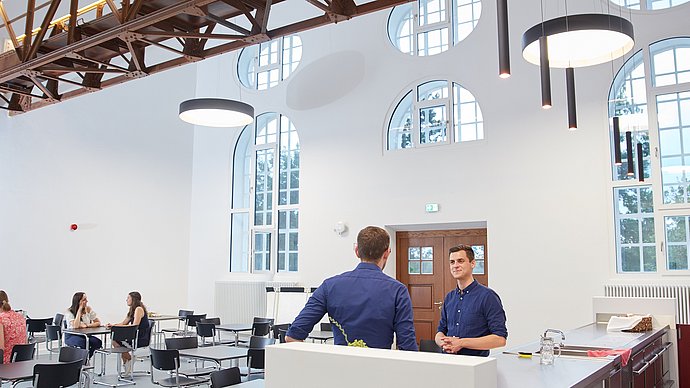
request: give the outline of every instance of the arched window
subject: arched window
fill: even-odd
[[[298,242],[300,151],[299,138],[295,127],[287,117],[277,113],[265,113],[256,117],[255,122],[244,128],[235,147],[233,159],[233,181],[231,219],[231,272],[294,272],[298,270]]]
[[[476,26],[481,14],[481,0],[418,0],[418,1],[394,7],[389,17],[388,24],[388,33],[391,41],[401,52],[412,55],[425,56],[437,54],[448,50],[450,42],[454,45],[466,38]]]
[[[391,150],[457,142],[479,140],[484,138],[483,119],[479,104],[471,93],[456,83],[444,80],[427,81],[417,86],[405,94],[394,110],[389,121],[387,140],[387,149]],[[451,130],[447,127],[452,123]]]
[[[656,10],[668,8],[682,4],[684,4],[690,0],[610,0],[614,3],[620,6],[623,6],[632,9],[641,10]]]
[[[624,65],[615,78],[610,91],[609,117],[619,116],[621,131],[619,139],[611,138],[614,206],[614,218],[616,225],[617,272],[642,272],[681,273],[690,274],[688,263],[688,250],[690,243],[690,38],[669,38],[655,43],[632,56]],[[642,146],[643,169],[641,178],[637,163],[640,156],[634,147],[631,155],[626,149],[625,132],[630,132],[634,146],[638,143]],[[613,157],[616,141],[621,145],[622,165],[617,166]],[[631,175],[628,171],[628,158],[632,159],[634,168]],[[650,72],[645,71],[644,63],[650,63]],[[655,157],[651,156],[650,150],[655,150]]]
[[[302,43],[300,37],[295,35],[275,39],[264,43],[244,48],[240,53],[238,61],[238,76],[242,84],[247,88],[261,90],[265,90],[275,86],[282,80],[287,79],[291,73],[295,71],[301,59],[302,53]]]

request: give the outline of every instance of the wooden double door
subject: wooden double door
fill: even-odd
[[[401,231],[396,233],[396,278],[407,286],[412,300],[414,319],[414,324],[418,342],[423,339],[433,339],[436,333],[442,306],[445,295],[456,286],[456,282],[450,274],[448,250],[452,247],[462,244],[472,246],[475,253],[476,265],[474,271],[474,276],[477,281],[488,286],[488,262],[487,233],[486,229],[465,229],[461,230],[426,231],[410,232]]]

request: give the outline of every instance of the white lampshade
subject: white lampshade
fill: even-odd
[[[216,127],[236,127],[248,125],[254,120],[254,108],[250,105],[239,101],[216,98],[198,98],[180,102],[179,113],[180,119],[191,124],[203,126]]]
[[[624,55],[634,47],[634,35],[632,23],[625,19],[617,16],[605,14],[579,14],[556,18],[537,24],[525,32],[522,38],[523,56],[527,61],[536,65],[540,64],[539,36],[546,36],[548,41],[548,51],[549,63],[551,68],[585,67],[611,61]]]

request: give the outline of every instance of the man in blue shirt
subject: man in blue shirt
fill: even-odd
[[[358,340],[364,341],[367,347],[390,349],[393,342],[393,334],[396,334],[397,349],[417,351],[417,347],[411,301],[407,288],[401,283],[382,272],[390,253],[390,238],[386,230],[369,225],[358,233],[355,253],[361,262],[354,270],[326,279],[310,298],[304,308],[291,325],[286,335],[286,342],[303,341],[311,331],[314,325],[320,321],[326,312],[340,327],[333,325],[334,343],[338,345],[347,345]]]
[[[449,260],[451,274],[457,283],[457,287],[446,295],[444,300],[442,312],[435,341],[447,353],[478,356],[489,356],[489,349],[505,346],[507,337],[506,316],[499,297],[493,290],[478,283],[473,277],[473,270],[476,264],[472,247],[465,245],[461,245],[449,249]]]

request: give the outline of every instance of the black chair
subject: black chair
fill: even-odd
[[[275,325],[272,327],[273,337],[275,339],[280,339],[280,335],[281,331],[283,332],[287,332],[291,324],[277,324],[279,325]],[[285,341],[281,341],[282,344]]]
[[[169,349],[163,350],[150,348],[151,356],[151,379],[152,383],[158,385],[166,387],[179,387],[205,384],[208,380],[206,379],[183,376],[179,371],[180,361],[178,349]],[[166,377],[156,381],[154,370],[165,371],[169,377]]]
[[[50,358],[52,359],[52,353],[59,352],[62,339],[62,334],[61,327],[57,325],[46,325],[46,348],[49,353]],[[57,341],[59,347],[55,348],[53,345],[53,341]]]
[[[420,341],[419,351],[424,352],[443,353],[442,349],[438,345],[434,340],[432,340],[424,339]]]
[[[271,323],[267,320],[263,321],[255,322],[252,325],[252,330],[251,335],[240,335],[238,341],[242,346],[246,346],[247,343],[251,337],[258,336],[262,336],[264,337],[270,334],[271,330]],[[258,318],[253,318],[256,320]]]
[[[166,349],[169,350],[174,350],[193,349],[198,347],[198,341],[196,337],[174,337],[165,339]],[[210,373],[216,370],[215,368],[205,368],[202,361],[202,368],[198,368],[197,360],[195,360],[195,367],[191,370],[187,369],[180,371],[178,371],[180,375],[191,377],[208,375]]]
[[[215,324],[211,323],[201,322],[196,322],[196,331],[199,338],[201,342],[201,346],[216,346],[216,335],[217,335],[216,331]],[[211,343],[207,343],[206,341],[207,337],[211,339]]]
[[[234,340],[222,340],[221,335],[222,332],[220,330],[216,330],[216,344],[235,344]],[[220,318],[216,317],[212,318],[201,319],[198,323],[210,323],[216,326],[221,324],[221,322]]]
[[[46,336],[39,333],[46,333],[46,326],[53,324],[53,318],[48,318],[38,319],[26,318],[27,333],[28,337],[27,339],[29,343],[42,343],[47,341]]]
[[[269,345],[275,344],[275,339],[262,337],[252,336],[249,342],[249,347],[247,357],[247,368],[240,368],[240,374],[247,377],[249,381],[252,375],[263,375],[265,367],[265,347]]]
[[[280,343],[286,343],[287,329],[280,329],[279,332],[279,338],[278,338]]]
[[[206,314],[190,314],[185,317],[185,326],[183,331],[172,334],[175,336],[196,336],[196,324],[202,319],[206,319]]]
[[[187,315],[191,315],[195,312],[192,310],[179,310],[178,312],[178,316],[179,318],[177,323],[177,327],[176,329],[166,328],[162,329],[161,332],[166,333],[172,333],[173,335],[181,332],[180,324],[185,321]],[[182,334],[177,334],[180,335]]]
[[[221,388],[230,386],[235,385],[241,383],[241,378],[240,371],[238,367],[234,367],[225,369],[214,372],[210,374],[210,388]]]
[[[33,369],[33,388],[46,388],[67,387],[81,383],[81,377],[83,361],[81,360],[76,360],[71,362],[55,364],[36,364]]]
[[[268,323],[272,326],[275,322],[274,318],[255,317],[253,319],[253,323]]]
[[[58,326],[62,328],[63,326],[64,318],[64,314],[60,313],[56,313],[55,318],[54,316],[52,324]]]
[[[101,376],[105,375],[106,363],[106,356],[113,354],[120,355],[124,353],[130,353],[134,359],[133,351],[137,348],[138,330],[138,326],[131,325],[133,326],[111,326],[111,340],[120,344],[121,346],[105,348],[96,350],[95,353],[99,353],[101,356]],[[130,369],[129,379],[125,379],[121,374],[121,364],[118,359],[117,366],[118,380],[124,383],[115,385],[108,383],[103,385],[111,385],[111,386],[136,384],[133,380],[133,368]],[[99,383],[97,380],[95,383]]]
[[[33,359],[35,354],[36,348],[36,343],[29,343],[27,344],[17,344],[13,346],[11,353],[10,362],[25,361],[29,361]]]
[[[82,362],[82,368],[81,372],[84,378],[82,381],[85,387],[90,386],[90,376],[88,371],[94,368],[88,364],[89,358],[89,352],[85,349],[78,348],[72,347],[62,347],[59,349],[58,362],[69,362],[78,361],[78,360]]]
[[[148,370],[136,371],[134,369],[137,361],[142,362],[150,358],[150,354],[148,351],[149,346],[153,343],[151,338],[157,333],[154,333],[155,321],[149,320],[149,325],[144,336],[140,338],[144,338],[148,337],[148,341],[137,341],[137,345],[132,354],[133,355],[132,362],[132,374],[147,374],[151,373]]]
[[[329,322],[324,322],[320,323],[320,331],[332,331],[332,324]]]

